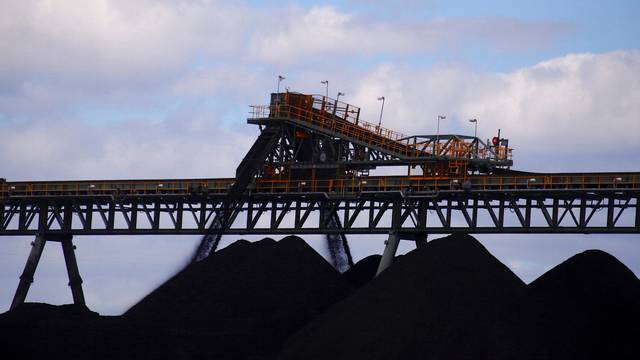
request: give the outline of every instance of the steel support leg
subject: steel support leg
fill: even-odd
[[[377,276],[385,270],[391,265],[393,261],[399,244],[400,238],[398,232],[390,232],[379,266],[377,270],[376,275]]]
[[[46,241],[45,237],[42,235],[38,235],[32,245],[32,247],[24,269],[11,305],[10,309],[13,309],[24,303],[30,286],[33,281],[33,277],[44,248]]]
[[[82,279],[80,276],[74,251],[75,247],[73,244],[71,235],[67,238],[61,240],[61,243],[69,280],[69,285],[71,289],[74,304],[81,305],[85,305],[85,300],[82,287]]]

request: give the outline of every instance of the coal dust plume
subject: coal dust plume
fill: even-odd
[[[376,277],[380,256],[374,255],[361,259],[342,274],[299,237],[290,236],[277,241],[267,238],[254,242],[239,240],[199,261],[192,263],[143,298],[121,316],[102,316],[83,306],[26,303],[0,315],[0,348],[5,359],[55,358],[76,359],[482,359],[633,359],[637,353],[637,340],[640,334],[640,281],[625,265],[604,251],[590,250],[573,256],[527,285],[469,235],[453,235],[431,241],[424,246],[396,258],[391,266]]]

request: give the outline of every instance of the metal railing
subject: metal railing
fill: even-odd
[[[457,189],[476,190],[561,189],[640,189],[640,173],[616,173],[596,174],[535,174],[524,176],[494,176],[490,175],[470,176],[463,180],[455,177],[390,176],[351,178],[294,180],[282,179],[259,179],[248,189],[253,193],[279,193],[322,192],[343,194],[350,193],[356,194],[365,191],[375,192],[396,190],[433,191]],[[170,180],[47,182],[9,182],[0,184],[0,198],[7,198],[17,196],[41,196],[134,195],[210,193],[226,194],[236,179],[225,178],[219,179]]]

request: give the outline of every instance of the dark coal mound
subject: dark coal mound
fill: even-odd
[[[638,339],[640,339],[640,282],[632,271],[614,257],[602,251],[596,250],[589,250],[574,256],[547,272],[528,286],[528,292],[535,305],[534,311],[537,315],[539,332],[542,336],[540,347],[546,348],[549,357],[563,359],[596,359],[613,358],[617,359],[638,358]]]
[[[58,306],[39,303],[26,303],[13,310],[0,315],[0,350],[3,359],[14,359],[51,358],[51,354],[56,354],[60,357],[75,359],[89,353],[96,343],[96,331],[99,315],[84,306],[72,305],[62,305]]]
[[[355,288],[359,288],[364,285],[370,281],[374,278],[381,259],[381,255],[372,255],[362,259],[355,264],[344,273],[343,275],[351,285]]]
[[[331,305],[345,297],[351,292],[351,288],[338,272],[300,238],[291,236],[276,242],[268,238],[254,243],[239,241],[213,254],[203,261],[190,265],[131,308],[124,316],[129,321],[139,324],[152,324],[154,328],[171,329],[176,332],[187,332],[201,339],[211,356],[222,357],[228,355],[237,358],[260,355],[277,354],[286,338]]]
[[[413,251],[395,262],[393,266],[348,298],[335,305],[315,321],[290,338],[281,356],[282,359],[493,359],[527,357],[519,355],[532,353],[523,343],[526,337],[519,313],[525,292],[525,284],[506,267],[496,259],[475,239],[467,235],[455,235],[429,242],[427,246]]]

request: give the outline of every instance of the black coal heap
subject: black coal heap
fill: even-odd
[[[523,342],[526,338],[519,311],[525,296],[525,284],[493,256],[475,239],[466,235],[454,235],[429,242],[427,246],[413,251],[395,262],[393,266],[345,300],[337,304],[317,320],[292,337],[282,355],[282,359],[437,359],[480,358],[489,359],[512,358],[517,354],[528,350]]]
[[[453,235],[429,242],[427,246],[396,259],[393,265],[379,276],[374,278],[380,255],[364,258],[342,276],[300,238],[288,237],[278,242],[266,239],[257,242],[237,241],[200,262],[190,265],[152,292],[121,317],[99,316],[85,307],[72,305],[25,304],[0,316],[0,359],[62,359],[276,359],[430,359],[593,359],[600,358],[637,359],[637,340],[640,336],[640,282],[631,271],[612,256],[601,251],[590,250],[570,258],[527,286],[471,236]]]
[[[342,274],[349,282],[354,288],[359,288],[364,285],[370,281],[374,278],[381,259],[381,255],[371,255],[364,258],[359,261],[346,271]]]
[[[291,236],[276,242],[270,238],[253,243],[239,240],[202,261],[188,266],[139,302],[121,317],[102,318],[89,322],[69,314],[64,306],[46,317],[65,320],[59,324],[65,332],[50,331],[51,327],[30,328],[32,318],[42,318],[42,312],[27,304],[3,316],[15,320],[0,319],[0,329],[12,332],[20,327],[30,334],[19,343],[8,344],[3,348],[15,350],[20,356],[14,358],[39,358],[41,353],[39,349],[42,343],[51,344],[47,349],[47,356],[71,358],[103,358],[174,359],[213,358],[217,359],[274,358],[288,336],[352,291],[348,282],[319,255],[300,238]]]
[[[539,347],[545,349],[549,358],[574,359],[601,359],[605,358],[630,359],[638,357],[638,339],[640,339],[640,283],[632,271],[614,257],[602,251],[596,250],[589,250],[574,256],[547,272],[528,286],[528,293],[533,305],[532,309],[535,314],[537,332],[541,335]]]
[[[127,319],[138,322],[151,323],[159,327],[206,332],[225,339],[223,353],[267,354],[276,353],[288,335],[321,313],[332,304],[349,294],[351,289],[347,281],[299,237],[289,236],[277,242],[271,239],[264,239],[254,243],[239,241],[199,262],[189,266],[147,296],[123,315]]]

